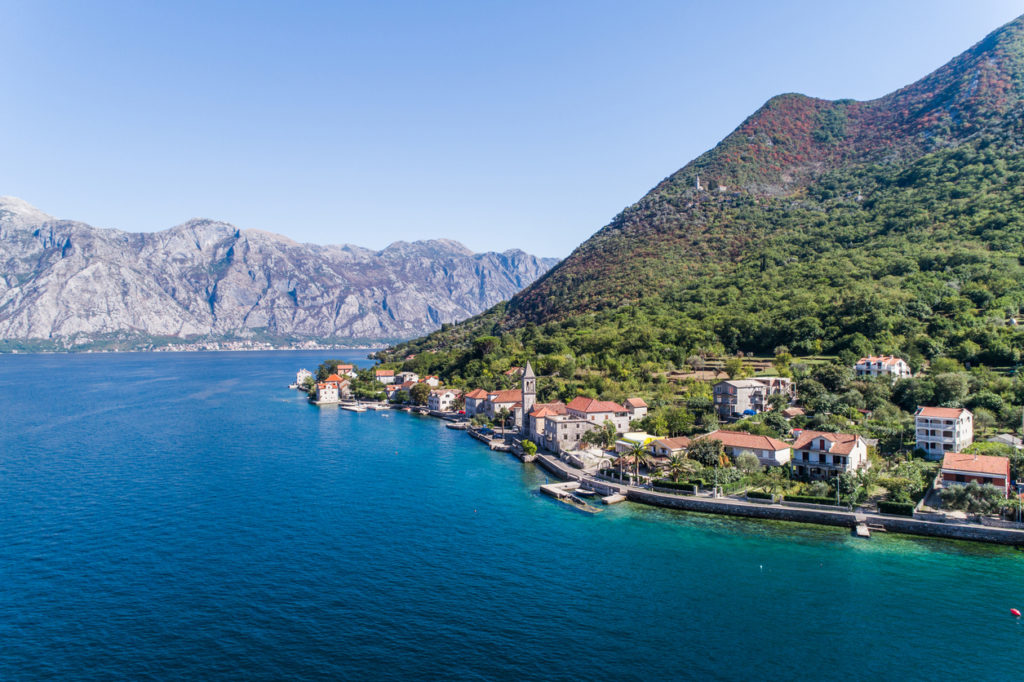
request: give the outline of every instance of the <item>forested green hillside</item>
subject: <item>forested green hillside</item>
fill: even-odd
[[[1017,19],[918,83],[871,102],[828,102],[797,95],[775,97],[719,145],[668,178],[579,247],[566,260],[509,302],[473,319],[400,346],[382,357],[393,362],[417,353],[416,364],[461,383],[500,383],[500,369],[529,357],[560,394],[581,390],[615,396],[634,389],[652,396],[659,372],[685,366],[688,358],[757,355],[839,356],[844,364],[870,352],[903,355],[916,370],[938,358],[1013,373],[1020,359],[1024,335],[1017,323],[1024,298],[1024,22]],[[1003,387],[1005,403],[1019,400],[1010,384]]]

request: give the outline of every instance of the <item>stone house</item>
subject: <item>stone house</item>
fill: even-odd
[[[467,417],[472,417],[478,414],[484,413],[483,406],[487,399],[488,393],[480,388],[470,391],[465,394],[465,412]]]
[[[630,421],[634,421],[642,419],[648,414],[648,407],[645,401],[639,398],[630,398],[625,401],[624,406],[629,414]]]
[[[795,390],[792,381],[785,377],[760,377],[748,379],[727,380],[717,383],[713,388],[713,400],[715,411],[721,420],[731,420],[738,419],[745,415],[762,413],[769,405],[769,397],[777,394],[786,396],[787,402],[791,402],[795,396]]]

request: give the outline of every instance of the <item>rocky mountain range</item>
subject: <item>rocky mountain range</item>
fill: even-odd
[[[61,341],[64,347],[86,346],[101,338],[180,340],[187,337],[338,340],[408,338],[469,317],[513,295],[552,267],[558,259],[539,258],[517,250],[476,254],[457,242],[446,240],[396,242],[379,251],[348,245],[300,244],[276,234],[238,228],[228,223],[197,219],[157,233],[129,233],[51,217],[19,199],[3,196],[0,200],[0,339]]]

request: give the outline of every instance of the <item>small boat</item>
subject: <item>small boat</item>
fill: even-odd
[[[578,488],[572,492],[579,496],[587,497],[597,495],[596,491],[584,488]]]
[[[358,412],[365,412],[368,410],[365,406],[357,404],[348,404],[346,405],[342,405],[342,409],[349,411]]]

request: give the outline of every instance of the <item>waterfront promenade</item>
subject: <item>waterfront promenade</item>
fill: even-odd
[[[538,452],[535,462],[551,474],[563,480],[574,480],[600,492],[611,491],[624,494],[629,501],[656,506],[688,511],[852,528],[865,523],[869,528],[890,532],[953,539],[986,542],[1024,547],[1024,529],[991,527],[975,524],[940,522],[859,511],[832,510],[822,506],[811,508],[807,505],[776,504],[758,503],[736,497],[708,497],[657,492],[649,488],[610,481],[576,469],[552,455]]]

